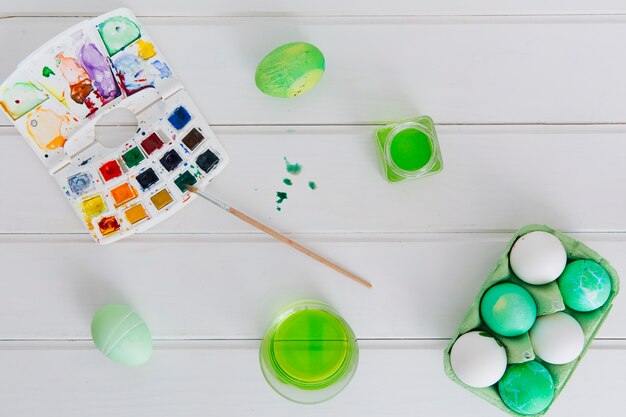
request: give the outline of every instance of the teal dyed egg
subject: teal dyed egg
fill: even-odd
[[[270,52],[258,65],[255,76],[256,86],[264,93],[273,97],[290,98],[307,92],[319,82],[325,70],[325,58],[321,51],[313,45],[303,42],[294,42],[279,47]]]
[[[498,389],[501,399],[509,408],[517,413],[525,415],[530,415],[538,413],[548,408],[554,398],[554,392],[555,388],[553,378],[547,369],[542,365],[535,361],[531,361],[520,364],[516,364],[509,366],[503,377],[499,380]]]
[[[92,320],[91,327],[92,338],[98,350],[110,359],[126,366],[137,366],[143,364],[150,358],[152,351],[152,338],[149,328],[139,315],[128,306],[111,304],[102,307],[96,312]]]
[[[536,305],[532,297],[528,291],[518,285],[510,283],[502,283],[489,288],[484,294],[480,304],[480,310],[482,318],[489,328],[500,335],[510,337],[518,336],[528,331],[534,323],[536,318]]]
[[[612,286],[610,277],[607,271],[599,264],[590,260],[579,260],[569,263],[557,281],[561,293],[566,306],[574,310],[582,312],[592,311],[604,305],[609,298]]]

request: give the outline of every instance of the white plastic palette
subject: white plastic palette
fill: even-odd
[[[0,105],[55,179],[77,214],[85,223],[95,240],[101,243],[109,243],[155,225],[179,210],[195,197],[185,186],[194,185],[201,189],[221,171],[229,161],[225,151],[169,66],[130,10],[118,9],[109,13],[81,23],[60,34],[30,55],[0,87]],[[138,118],[138,130],[132,139],[116,149],[106,148],[96,140],[94,128],[98,119],[116,107],[130,109]]]

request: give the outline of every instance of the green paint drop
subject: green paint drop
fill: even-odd
[[[310,181],[309,180],[308,185],[311,190],[315,190],[317,187],[316,183],[314,181]]]
[[[283,179],[283,183],[289,186],[293,185],[292,180],[288,178],[284,178],[286,179]]]
[[[288,199],[288,196],[286,192],[282,192],[278,191],[279,192],[276,192],[277,201],[276,199],[277,207],[277,211],[281,211],[280,203],[281,204],[282,204],[284,200]]]
[[[301,171],[302,170],[302,166],[297,163],[292,164],[288,161],[286,157],[284,157],[284,159],[286,164],[286,168],[287,172],[293,175],[298,175]]]
[[[53,70],[46,66],[44,66],[42,70],[42,75],[47,78],[51,76],[49,75],[55,75],[55,73]]]
[[[430,161],[433,151],[430,138],[426,134],[419,130],[413,128],[409,128],[401,131],[393,138],[390,147],[390,155],[393,162],[398,168],[407,171],[416,171],[424,167]]]
[[[310,384],[315,384],[317,389],[330,386],[343,376],[349,369],[349,359],[353,354],[349,340],[349,332],[341,321],[326,311],[311,309],[305,309],[294,312],[290,315],[280,324],[272,338],[270,351],[271,361],[280,377],[287,382],[305,389],[311,389]]]
[[[276,202],[277,204],[281,204],[284,200],[288,199],[288,196],[286,192],[280,192],[280,191],[276,193],[277,200]]]

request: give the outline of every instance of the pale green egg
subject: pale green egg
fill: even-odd
[[[273,97],[290,98],[307,92],[319,82],[325,70],[325,58],[321,51],[313,45],[303,42],[294,42],[279,47],[270,52],[258,65],[255,76],[256,86],[264,93]]]
[[[133,309],[124,305],[110,304],[102,307],[96,312],[92,320],[91,327],[92,338],[97,349],[110,359],[126,366],[137,366],[143,364],[150,358],[152,351],[152,338],[149,328],[140,316]]]

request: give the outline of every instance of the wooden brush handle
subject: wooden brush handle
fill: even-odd
[[[245,222],[266,233],[297,250],[314,259],[340,273],[353,280],[369,288],[373,287],[371,283],[356,275],[333,263],[285,236],[278,232],[261,223],[232,207],[228,207],[228,211],[232,214]]]

